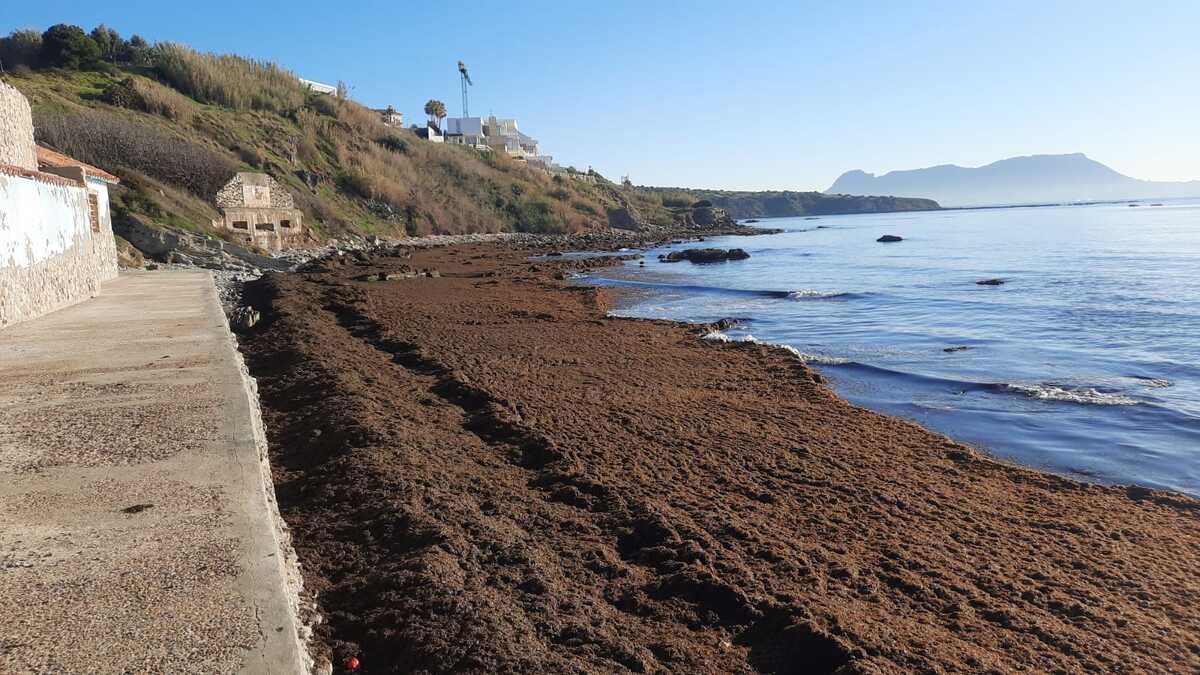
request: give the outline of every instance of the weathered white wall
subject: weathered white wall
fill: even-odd
[[[86,188],[65,186],[21,177],[0,175],[0,268],[15,268],[26,267],[65,252],[81,238],[90,238],[87,193]]]
[[[110,203],[108,191],[108,184],[102,180],[89,177],[87,180],[87,186],[90,192],[97,196],[99,218],[104,226],[111,230],[111,216]]]
[[[111,230],[106,187],[93,185],[101,214],[98,231],[94,231],[89,217],[88,189],[80,185],[67,185],[60,179],[39,179],[0,173],[0,327],[33,318],[96,295],[99,291],[101,282],[115,277],[117,272],[115,244]]]
[[[118,271],[116,240],[113,234],[111,210],[107,183],[99,179],[89,178],[87,182],[89,192],[97,196],[98,208],[98,213],[100,224],[99,231],[92,234],[91,241],[92,250],[91,254],[95,260],[96,273],[101,282],[117,277]]]

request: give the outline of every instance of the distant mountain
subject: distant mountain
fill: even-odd
[[[1048,203],[1134,199],[1158,199],[1200,197],[1200,181],[1180,182],[1157,182],[1140,180],[1126,176],[1080,153],[1059,155],[1036,155],[1005,159],[977,168],[943,165],[920,169],[894,171],[878,176],[859,170],[847,171],[828,189],[827,194],[877,195],[884,194],[935,199],[944,207],[961,206]]]
[[[809,216],[935,210],[940,208],[936,201],[928,199],[886,196],[859,196],[840,194],[826,194],[814,191],[739,191],[660,187],[638,187],[643,193],[656,193],[666,206],[682,206],[696,200],[708,200],[714,206],[724,209],[733,219]]]

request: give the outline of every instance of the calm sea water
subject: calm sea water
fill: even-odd
[[[1105,205],[845,216],[764,220],[762,226],[787,230],[776,236],[715,238],[701,245],[745,248],[752,256],[748,260],[708,265],[658,263],[655,255],[696,243],[648,250],[645,263],[598,272],[590,281],[641,288],[615,314],[694,321],[744,316],[746,324],[712,339],[753,339],[792,347],[825,375],[841,396],[866,407],[907,418],[1006,459],[1087,479],[1162,487],[1200,495],[1200,201],[1169,201],[1160,206]],[[904,242],[883,245],[874,240],[885,233],[903,236]],[[983,287],[975,281],[999,277],[1007,283]]]

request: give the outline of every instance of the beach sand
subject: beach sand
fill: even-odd
[[[666,322],[606,318],[610,293],[560,280],[564,268],[605,261],[527,261],[528,252],[494,244],[334,259],[315,272],[268,276],[247,286],[247,297],[265,317],[241,345],[260,387],[281,512],[293,530],[308,589],[315,590],[326,622],[318,627],[319,648],[336,663],[354,654],[366,673],[467,672],[907,673],[912,672],[1197,672],[1200,663],[1200,500],[1137,488],[1092,485],[1000,463],[915,424],[857,408],[834,395],[811,370],[779,348],[700,340],[705,329]],[[356,282],[364,274],[436,268],[441,277]]]

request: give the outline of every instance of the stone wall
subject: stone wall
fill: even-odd
[[[239,172],[223,187],[217,192],[215,201],[217,206],[221,208],[247,207],[268,208],[294,208],[294,203],[291,194],[269,175],[261,173]]]
[[[38,168],[36,155],[30,106],[22,94],[14,88],[0,81],[0,165],[9,165],[36,172]]]
[[[243,186],[241,178],[241,174],[238,174],[218,191],[215,198],[216,205],[221,208],[243,206]]]
[[[269,179],[269,183],[271,204],[272,208],[280,208],[289,209],[294,208],[293,198],[289,191],[273,179]]]
[[[108,217],[107,191],[103,186],[93,187],[102,217],[93,222],[90,214],[89,187],[53,176],[14,175],[12,171],[0,172],[0,328],[27,320],[95,296],[102,282],[117,275],[115,242]]]

